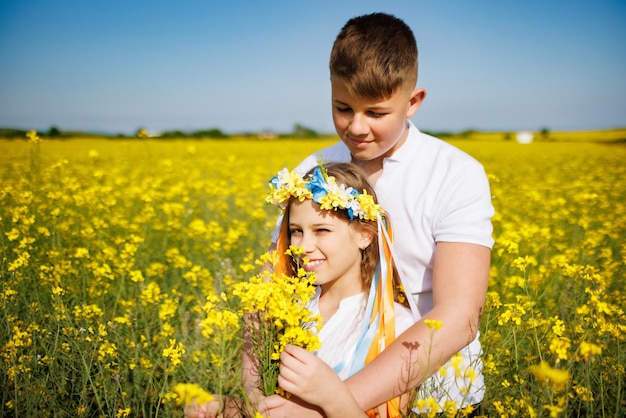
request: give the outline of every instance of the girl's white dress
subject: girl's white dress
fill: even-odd
[[[353,362],[358,339],[361,333],[367,299],[365,292],[341,300],[338,310],[324,325],[319,333],[322,348],[316,352],[316,355],[333,368],[344,381],[349,376],[349,372]],[[396,337],[400,334],[414,323],[411,312],[408,308],[396,303],[395,308],[395,317]],[[307,306],[315,315],[320,313],[318,304],[321,291],[321,287],[317,286],[316,293]]]

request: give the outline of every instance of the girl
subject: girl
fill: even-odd
[[[411,311],[403,305],[393,302],[399,280],[393,266],[389,241],[390,228],[382,210],[375,202],[375,195],[364,174],[358,167],[348,163],[334,163],[316,167],[303,177],[283,169],[270,183],[272,189],[267,200],[284,209],[277,254],[283,254],[290,245],[303,247],[304,268],[316,274],[316,295],[308,304],[308,309],[322,317],[324,323],[319,335],[323,347],[314,354],[298,347],[288,346],[281,356],[279,384],[282,388],[305,402],[318,407],[328,417],[365,416],[342,381],[359,370],[413,322]],[[187,417],[217,416],[217,402],[185,410]],[[369,413],[378,416],[399,416],[400,400],[395,399]],[[293,260],[285,254],[277,268],[293,274]],[[253,368],[248,366],[244,379],[247,387],[256,386]],[[237,416],[236,412],[227,406],[224,416]],[[257,397],[257,393],[248,393],[253,400]]]

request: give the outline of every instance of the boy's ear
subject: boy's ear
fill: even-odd
[[[426,90],[422,88],[415,88],[411,93],[409,100],[409,107],[407,111],[407,118],[412,118],[415,113],[421,105],[424,100],[426,96]]]

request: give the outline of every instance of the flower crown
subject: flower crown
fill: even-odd
[[[307,180],[294,171],[289,171],[285,168],[270,180],[270,189],[266,201],[276,205],[284,210],[292,197],[297,199],[301,202],[307,199],[312,199],[315,203],[319,204],[321,209],[328,210],[345,210],[350,220],[358,218],[362,220],[376,220],[381,211],[380,205],[376,204],[372,195],[367,194],[365,189],[361,194],[355,189],[344,184],[337,184],[334,176],[329,176],[323,167],[318,166]]]

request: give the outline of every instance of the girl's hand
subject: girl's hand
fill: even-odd
[[[328,417],[333,416],[337,413],[344,414],[336,416],[366,416],[360,408],[341,379],[333,369],[320,359],[303,348],[292,345],[287,345],[281,355],[281,362],[278,383],[281,388],[308,403],[322,408]]]
[[[322,404],[336,397],[336,386],[343,386],[343,383],[335,372],[325,363],[313,354],[300,347],[292,345],[287,345],[281,355],[280,374],[278,378],[278,383],[281,388],[307,402],[322,406]]]

